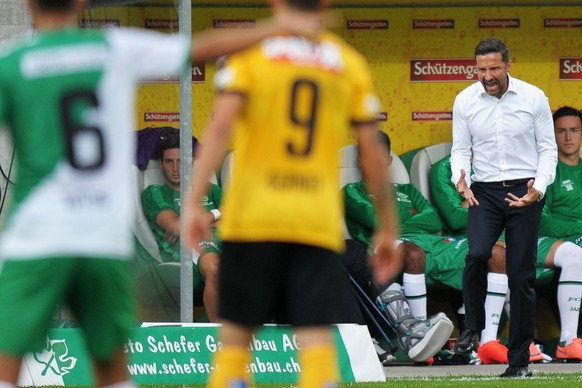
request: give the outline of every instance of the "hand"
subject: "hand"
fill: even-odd
[[[506,194],[509,196],[504,200],[512,207],[524,207],[536,202],[540,200],[542,196],[540,192],[533,188],[534,179],[532,179],[527,182],[528,191],[525,195],[520,198],[511,193]]]
[[[459,180],[456,185],[457,192],[464,198],[468,206],[468,207],[473,206],[478,206],[479,204],[472,191],[467,185],[465,179],[466,173],[464,169],[461,169],[461,175]]]
[[[175,234],[171,233],[165,232],[165,237],[166,241],[167,241],[171,244],[175,243],[179,238],[179,234],[177,237]]]
[[[370,264],[372,268],[374,276],[374,281],[380,284],[386,284],[399,274],[403,265],[403,259],[398,251],[394,247],[395,236],[392,230],[383,231],[379,230],[375,233],[374,242],[375,249],[370,258]]]
[[[211,225],[214,220],[214,218],[212,214],[204,209],[202,207],[199,203],[194,203],[189,196],[183,209],[184,225],[184,243],[190,248],[195,250],[200,253],[202,253],[202,248],[199,243],[202,241],[211,239]]]
[[[275,22],[280,29],[286,32],[293,34],[305,35],[312,38],[318,35],[326,25],[330,25],[334,19],[327,13],[304,12],[291,9],[281,9],[279,12],[275,13]]]

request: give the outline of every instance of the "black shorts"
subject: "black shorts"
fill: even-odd
[[[354,307],[356,302],[339,254],[330,250],[312,246],[292,243],[266,242],[248,243],[223,242],[219,274],[219,312],[222,319],[248,326],[256,326],[271,322],[301,326],[325,325],[339,323],[354,323]]]

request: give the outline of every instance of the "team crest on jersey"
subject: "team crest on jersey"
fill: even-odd
[[[401,192],[397,192],[396,195],[396,199],[399,203],[400,202],[412,203],[412,202],[407,194]]]
[[[574,190],[574,183],[572,180],[568,179],[561,181],[561,185],[566,191],[570,191]]]

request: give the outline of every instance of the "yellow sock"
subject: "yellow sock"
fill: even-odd
[[[230,347],[225,347],[220,351],[215,353],[213,365],[215,369],[210,374],[207,387],[212,388],[249,387],[253,387],[251,376],[246,370],[246,365],[250,360],[250,356],[246,348]]]
[[[299,352],[300,362],[302,372],[299,378],[298,388],[324,388],[338,387],[339,374],[338,370],[336,350],[334,346],[330,344],[328,345],[318,345],[303,349]]]

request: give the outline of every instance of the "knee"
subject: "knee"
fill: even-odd
[[[404,272],[412,274],[420,274],[424,273],[425,267],[426,254],[423,249],[419,247],[415,244],[409,241],[407,241],[402,244],[403,245],[404,261]]]
[[[487,264],[492,257],[492,247],[476,247],[470,249],[467,258],[468,262]]]
[[[506,273],[506,264],[505,247],[498,245],[494,245],[492,252],[491,257],[488,262],[488,267],[490,272],[504,274]]]

